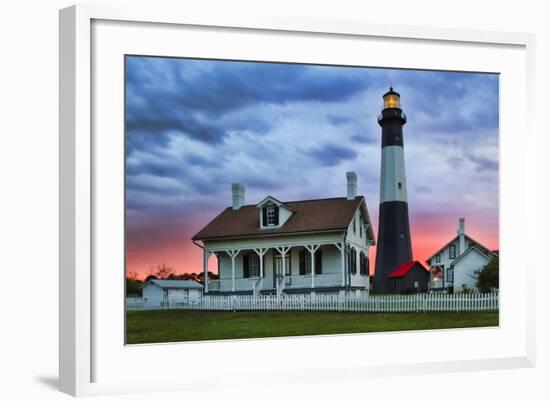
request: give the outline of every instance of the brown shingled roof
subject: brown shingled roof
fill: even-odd
[[[295,211],[282,227],[271,229],[260,229],[259,211],[256,205],[246,205],[237,210],[228,207],[223,211],[194,236],[192,240],[203,240],[220,238],[293,233],[334,230],[346,230],[356,210],[364,201],[364,197],[360,196],[352,200],[345,198],[337,198],[284,202],[284,205]]]

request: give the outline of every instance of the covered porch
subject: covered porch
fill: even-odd
[[[206,281],[204,288],[205,293],[249,293],[254,295],[269,292],[279,295],[285,292],[317,289],[321,290],[351,288],[349,287],[368,289],[368,251],[365,249],[358,252],[344,241],[339,242],[316,242],[295,244],[277,244],[254,247],[252,246],[213,248],[204,247],[204,275],[208,278],[208,260],[213,255],[217,255],[219,279]]]

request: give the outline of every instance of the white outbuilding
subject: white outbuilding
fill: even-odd
[[[476,273],[489,263],[492,259],[498,255],[498,251],[490,249],[472,238],[465,233],[465,219],[460,217],[457,235],[426,260],[429,267],[430,275],[430,291],[458,292],[467,289],[476,291],[476,284],[477,278]]]
[[[168,305],[172,302],[181,302],[183,301],[191,303],[200,301],[202,296],[203,288],[202,284],[192,280],[163,280],[153,279],[145,283],[142,288],[142,295],[145,305],[150,306],[155,306]]]

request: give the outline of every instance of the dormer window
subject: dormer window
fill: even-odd
[[[271,226],[275,225],[275,206],[268,206],[267,209],[267,224],[265,225]]]
[[[272,203],[267,203],[262,209],[262,227],[275,227],[279,225],[279,207]]]
[[[259,228],[278,228],[284,225],[294,212],[294,210],[287,205],[270,196],[269,196],[255,206],[259,209],[260,217]]]

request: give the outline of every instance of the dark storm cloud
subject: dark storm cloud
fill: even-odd
[[[458,170],[465,167],[465,163],[469,162],[473,164],[476,172],[480,173],[483,172],[490,171],[497,172],[499,164],[497,161],[485,156],[472,155],[468,155],[463,157],[457,157],[455,156],[447,158],[447,161],[452,168]]]
[[[410,122],[418,123],[418,128],[426,132],[441,131],[451,134],[459,134],[463,136],[476,137],[480,129],[492,129],[498,126],[498,97],[499,89],[498,76],[494,74],[485,74],[442,72],[410,71],[397,71],[390,74],[398,86],[414,89],[414,99],[410,99],[411,93],[402,94],[403,105],[407,112]]]
[[[128,207],[134,214],[186,216],[204,214],[209,219],[231,203],[231,182],[242,182],[246,188],[246,203],[255,203],[269,194],[284,200],[336,196],[345,190],[345,169],[358,171],[362,193],[370,199],[378,199],[380,129],[376,119],[382,104],[381,96],[392,82],[402,96],[402,105],[408,116],[406,131],[407,155],[417,161],[409,168],[411,197],[423,195],[421,207],[430,208],[437,199],[444,198],[452,191],[432,191],[431,187],[417,184],[447,177],[442,184],[454,189],[461,188],[462,182],[456,181],[464,171],[484,172],[483,176],[492,177],[499,164],[492,161],[492,142],[480,149],[479,144],[498,132],[498,97],[498,79],[487,75],[422,71],[328,67],[297,65],[132,57],[127,59],[126,134]],[[482,184],[469,180],[463,191],[475,192]],[[475,156],[465,157],[473,146]]]
[[[222,143],[229,131],[245,129],[260,133],[267,133],[271,127],[271,122],[258,116],[248,116],[244,119],[222,119],[229,114],[261,104],[284,105],[293,102],[334,102],[346,100],[364,89],[367,82],[351,70],[346,74],[334,74],[331,68],[315,66],[172,59],[137,57],[128,57],[126,61],[127,87],[126,127],[128,133],[163,133],[175,130],[197,141],[214,144]]]
[[[149,107],[145,110],[128,111],[126,119],[126,129],[129,134],[147,132],[145,133],[160,134],[177,131],[198,141],[209,143],[219,143],[223,141],[226,131],[222,128],[208,122],[202,121],[193,115],[191,111],[180,108],[176,108],[172,105],[168,104],[158,105]]]
[[[447,158],[447,163],[454,169],[458,169],[462,167],[464,163],[464,159],[461,157],[452,156]]]
[[[338,127],[349,123],[353,121],[350,117],[335,115],[329,115],[328,117],[327,115],[327,120],[330,124]]]
[[[498,161],[493,160],[486,157],[470,155],[466,157],[469,161],[475,164],[477,173],[478,172],[493,171],[498,171]]]
[[[354,160],[357,156],[357,152],[350,148],[335,144],[327,144],[323,146],[306,151],[305,153],[316,160],[316,162],[323,166],[333,166],[337,165],[346,160]]]
[[[170,140],[170,134],[153,134],[145,132],[131,132],[127,131],[125,136],[126,140],[126,150],[128,155],[135,151],[142,151],[153,152],[156,148],[161,147],[167,146]]]
[[[367,134],[361,133],[363,134],[355,134],[350,137],[351,140],[358,143],[365,144],[370,144],[376,142],[377,138],[374,137]]]
[[[420,194],[429,194],[433,192],[432,188],[428,186],[422,185],[417,185],[415,186],[414,187],[415,191]]]

